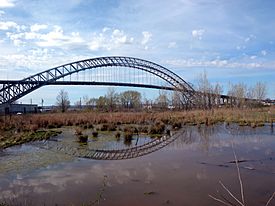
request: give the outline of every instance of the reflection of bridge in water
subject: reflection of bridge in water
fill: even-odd
[[[181,130],[171,135],[164,135],[159,138],[155,138],[151,141],[144,144],[123,149],[110,149],[112,150],[104,149],[91,149],[84,147],[81,148],[65,146],[63,143],[62,145],[55,141],[45,141],[42,148],[45,149],[62,152],[69,155],[82,158],[86,158],[100,160],[116,160],[129,159],[138,157],[146,155],[154,152],[166,146],[175,140],[185,132],[184,130]]]

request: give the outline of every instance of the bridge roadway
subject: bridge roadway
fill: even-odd
[[[176,91],[178,89],[172,86],[164,86],[145,84],[141,84],[117,82],[108,82],[88,81],[61,81],[63,80],[53,82],[37,81],[36,82],[20,80],[0,80],[0,85],[6,85],[21,84],[40,85],[44,86],[51,85],[80,85],[86,86],[84,85],[97,86],[114,86],[131,87],[142,88],[159,89],[172,91]],[[220,94],[222,95],[218,95],[222,100],[226,99],[226,100],[236,98],[231,96]],[[201,95],[202,93],[198,91],[194,91],[193,90],[194,94]],[[208,94],[211,96],[218,96],[215,94]]]
[[[103,86],[119,86],[130,87],[145,88],[156,89],[171,90],[175,90],[175,87],[163,86],[156,85],[142,84],[129,83],[117,82],[110,82],[86,81],[61,81],[63,80],[52,82],[38,81],[34,82],[19,80],[0,80],[0,84],[6,85],[21,84],[40,85],[46,86],[47,85],[84,85]]]

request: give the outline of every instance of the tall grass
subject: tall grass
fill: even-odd
[[[89,112],[52,113],[36,114],[31,115],[15,116],[8,118],[0,117],[0,131],[15,129],[19,131],[34,131],[40,128],[58,128],[64,126],[80,126],[86,128],[92,128],[94,124],[106,124],[108,125],[106,129],[113,130],[115,125],[124,124],[137,124],[150,125],[156,122],[161,122],[165,124],[170,124],[175,126],[173,127],[179,127],[184,124],[190,124],[194,125],[201,124],[211,125],[220,122],[237,123],[241,125],[248,125],[254,127],[263,125],[263,123],[275,121],[275,107],[268,107],[270,108],[250,109],[224,109],[226,108],[211,110],[174,111],[156,112],[115,112],[111,113]]]

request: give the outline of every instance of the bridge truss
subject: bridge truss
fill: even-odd
[[[88,85],[123,86],[138,87],[171,90],[179,91],[182,95],[182,101],[184,105],[190,105],[194,104],[194,99],[195,91],[189,84],[176,74],[162,66],[152,62],[141,59],[131,57],[113,56],[108,57],[101,57],[83,60],[62,65],[36,74],[20,80],[0,80],[0,105],[10,104],[15,101],[24,96],[43,86],[50,85]],[[70,77],[74,74],[79,75],[80,73],[84,74],[84,79],[86,70],[95,71],[92,76],[84,81],[73,81]],[[166,85],[151,82],[151,77],[157,77],[157,79],[164,81]],[[120,68],[127,68],[127,71],[121,72]],[[115,68],[114,73],[110,72],[110,68]],[[139,82],[134,80],[139,78]],[[124,75],[124,80],[121,79]]]

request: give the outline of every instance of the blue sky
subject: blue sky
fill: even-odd
[[[242,82],[250,86],[259,81],[266,83],[268,90],[267,98],[275,98],[275,1],[269,0],[234,0],[230,1],[224,0],[138,0],[42,0],[38,1],[22,0],[0,0],[0,79],[19,79],[56,66],[78,60],[100,56],[121,55],[143,58],[160,64],[175,72],[187,81],[195,85],[199,74],[206,70],[210,81],[214,83],[218,82],[223,85],[225,94],[229,82],[234,83]],[[56,96],[61,87],[51,87],[43,88],[23,98],[22,102],[27,102],[31,99],[38,104],[43,97],[50,104],[54,104]],[[63,87],[68,91],[73,102],[86,94],[91,97],[105,94],[106,88],[74,87]],[[148,99],[150,96],[150,91],[141,91],[146,93]]]

